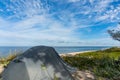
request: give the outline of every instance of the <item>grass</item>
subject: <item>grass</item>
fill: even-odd
[[[9,62],[13,60],[16,56],[22,53],[22,51],[16,51],[12,53],[7,56],[1,57],[0,58],[0,65],[4,66],[5,68],[9,63]]]
[[[76,67],[80,70],[88,70],[92,72],[93,72],[96,77],[96,80],[120,80],[120,48],[114,47],[109,49],[96,51],[91,52],[87,52],[83,54],[78,54],[74,56],[66,56],[62,57],[66,62],[72,66]],[[19,53],[15,53],[11,55],[5,56],[7,57],[1,57],[0,60],[0,64],[5,66],[19,54],[22,52],[17,52]]]
[[[120,48],[114,47],[109,49],[97,51],[91,52],[87,52],[83,54],[79,54],[74,56],[67,56],[63,57],[64,60],[72,66],[76,67],[81,70],[88,70],[94,73],[97,79],[98,80],[103,80],[103,78],[105,78],[109,80],[120,80]]]

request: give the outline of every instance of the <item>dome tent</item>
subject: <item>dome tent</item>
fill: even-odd
[[[5,70],[3,71],[2,76],[2,80],[74,80],[67,68],[67,67],[58,54],[54,49],[55,48],[44,46],[37,46],[32,48],[31,48],[22,54],[18,56],[12,61],[9,64]]]

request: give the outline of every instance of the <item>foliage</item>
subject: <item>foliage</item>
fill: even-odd
[[[119,29],[108,30],[108,32],[113,39],[116,40],[120,41],[120,29],[118,28]],[[120,22],[118,26],[120,27]]]
[[[15,52],[9,55],[4,57],[0,57],[0,65],[3,65],[4,67],[8,66],[6,65],[15,58],[17,58],[15,57],[23,52],[19,51],[17,52]]]
[[[120,48],[114,47],[109,49],[99,51],[91,52],[87,52],[83,54],[79,54],[74,56],[67,56],[63,57],[64,60],[72,66],[79,68],[81,70],[89,70],[93,72],[96,76],[98,78],[108,78],[110,80],[120,80]]]

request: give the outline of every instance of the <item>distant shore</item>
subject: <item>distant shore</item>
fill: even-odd
[[[66,53],[58,54],[61,56],[73,56],[78,54],[82,54],[83,53],[97,51],[95,50],[91,50],[87,51],[83,51],[77,52]]]

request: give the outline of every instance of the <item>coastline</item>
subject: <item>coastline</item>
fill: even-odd
[[[89,50],[87,51],[74,52],[68,53],[64,53],[58,54],[61,56],[73,56],[78,54],[82,54],[87,52],[91,52],[96,51],[98,50]]]

